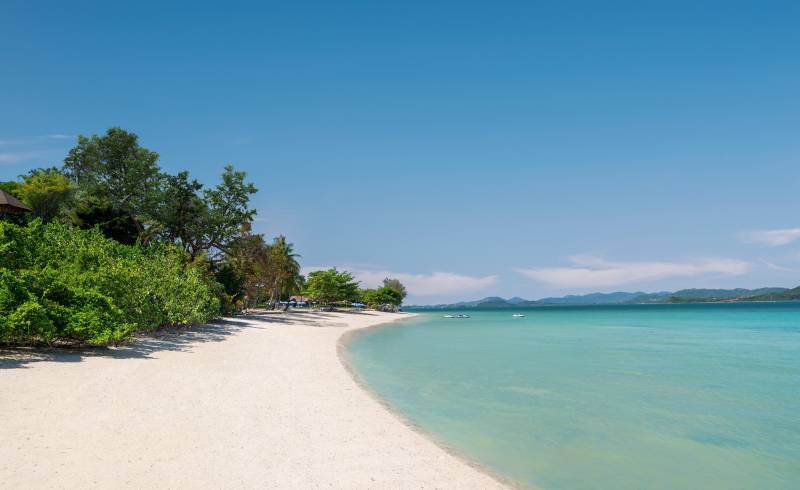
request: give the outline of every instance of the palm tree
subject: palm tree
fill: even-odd
[[[302,282],[302,277],[300,274],[301,267],[297,260],[301,255],[294,253],[293,244],[287,242],[285,236],[281,235],[274,239],[272,244],[269,245],[269,274],[271,281],[271,294],[270,301],[275,305],[281,298],[283,293],[288,293],[298,289]]]

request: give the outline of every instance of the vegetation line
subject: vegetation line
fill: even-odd
[[[380,289],[362,289],[349,272],[333,269],[311,272],[306,282],[292,244],[282,235],[268,242],[263,235],[253,233],[251,225],[256,213],[249,201],[258,189],[230,164],[224,167],[219,184],[207,188],[184,171],[170,176],[158,166],[159,154],[139,145],[138,136],[120,128],[110,128],[103,136],[80,136],[60,167],[33,170],[16,180],[0,183],[0,344],[23,345],[63,342],[96,345],[115,344],[130,338],[134,333],[163,327],[202,323],[221,315],[232,315],[254,306],[289,308],[290,304],[330,308],[341,304],[397,309],[407,294],[401,282],[387,278]]]

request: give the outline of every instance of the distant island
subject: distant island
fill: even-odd
[[[770,287],[755,289],[686,289],[673,292],[666,291],[651,293],[635,292],[592,293],[584,295],[569,295],[561,297],[549,297],[536,300],[528,300],[518,297],[507,299],[499,297],[488,297],[478,300],[448,304],[426,305],[413,305],[406,308],[420,310],[482,308],[512,308],[569,305],[603,305],[626,304],[660,304],[759,301],[785,301],[800,300],[800,286],[791,289],[776,287]]]

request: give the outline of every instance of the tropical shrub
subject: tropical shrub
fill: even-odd
[[[20,344],[49,343],[58,340],[100,345],[120,342],[135,332],[150,330],[163,326],[184,325],[204,322],[220,313],[220,303],[216,293],[221,288],[203,264],[190,261],[187,254],[170,245],[156,246],[125,245],[104,237],[98,229],[84,230],[53,222],[44,225],[38,219],[23,227],[0,221],[0,342]]]

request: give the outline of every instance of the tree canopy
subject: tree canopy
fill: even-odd
[[[100,344],[118,342],[138,330],[205,321],[217,314],[230,313],[241,307],[267,303],[274,305],[298,292],[327,306],[361,299],[373,307],[400,306],[407,292],[400,280],[386,277],[381,288],[362,291],[351,273],[333,268],[302,275],[294,245],[282,234],[270,241],[251,230],[256,211],[249,202],[257,190],[244,173],[226,164],[216,185],[205,186],[185,171],[170,175],[159,166],[159,153],[141,146],[137,135],[115,126],[101,135],[79,136],[76,146],[69,150],[62,167],[35,169],[13,181],[0,182],[0,187],[25,203],[33,213],[4,215],[0,221],[0,341],[31,343],[60,339]]]
[[[77,143],[68,153],[61,168],[36,169],[14,181],[2,182],[0,186],[30,206],[34,212],[27,215],[4,216],[5,221],[26,224],[36,217],[45,222],[57,221],[87,230],[97,228],[106,237],[125,245],[168,246],[179,248],[194,262],[203,263],[219,282],[217,286],[227,310],[247,296],[256,301],[271,297],[275,302],[284,295],[302,289],[302,278],[292,245],[282,236],[269,245],[262,236],[251,234],[251,224],[256,212],[250,201],[257,190],[244,173],[229,165],[224,166],[219,182],[206,187],[186,171],[170,174],[160,168],[158,153],[142,146],[137,135],[120,128],[110,128],[104,134],[78,137]]]
[[[359,296],[359,289],[358,282],[354,280],[352,274],[346,271],[338,271],[335,267],[327,270],[309,272],[306,282],[303,294],[308,297],[323,304],[329,305],[337,303],[355,301]]]
[[[362,300],[369,306],[375,308],[379,308],[385,305],[388,305],[396,307],[401,305],[403,300],[402,294],[395,289],[385,286],[377,289],[367,289],[362,292]]]
[[[53,220],[63,212],[72,196],[74,188],[65,174],[55,167],[47,169],[36,169],[29,172],[17,187],[16,191],[20,199],[32,209],[35,216],[46,222]]]
[[[78,136],[78,145],[71,149],[64,161],[64,169],[67,174],[77,185],[81,196],[88,195],[107,202],[114,208],[128,213],[139,232],[144,230],[143,221],[149,217],[160,187],[162,175],[157,162],[160,155],[139,145],[137,135],[116,127],[108,129],[104,136]]]
[[[391,290],[395,292],[399,295],[400,301],[397,305],[401,304],[405,299],[407,295],[407,291],[404,285],[398,279],[390,278],[385,278],[383,281],[383,287]]]

